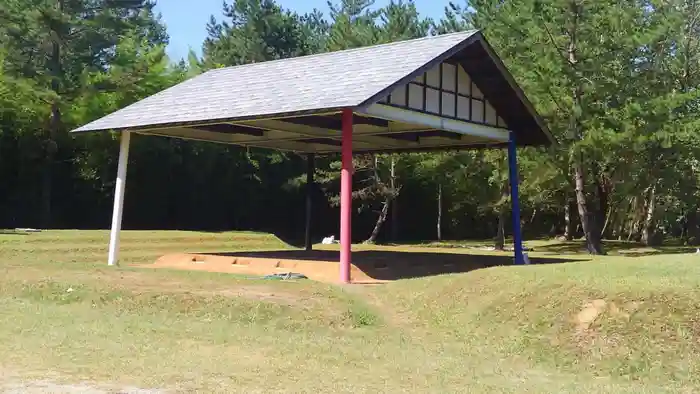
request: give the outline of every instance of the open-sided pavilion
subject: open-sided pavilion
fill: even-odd
[[[524,263],[520,225],[516,147],[546,145],[553,142],[548,129],[496,54],[479,31],[470,31],[347,50],[212,70],[163,91],[75,130],[79,132],[115,131],[121,133],[121,140],[109,252],[109,265],[117,264],[130,138],[131,133],[231,144],[306,154],[309,159],[309,182],[313,181],[313,156],[319,154],[341,154],[340,281],[350,282],[351,247],[352,157],[355,153],[403,152],[508,147],[512,203],[515,264]],[[310,210],[307,202],[307,248],[310,248],[309,225]]]

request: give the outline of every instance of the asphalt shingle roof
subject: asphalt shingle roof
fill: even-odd
[[[76,132],[136,128],[178,123],[191,123],[225,119],[229,120],[292,113],[357,106],[471,37],[477,31],[469,31],[374,46],[212,70],[163,91],[77,129]]]

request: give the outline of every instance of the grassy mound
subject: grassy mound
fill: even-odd
[[[695,255],[673,256],[653,256],[636,259],[605,258],[596,261],[542,266],[492,268],[467,274],[399,282],[387,287],[386,302],[394,302],[397,308],[414,315],[413,320],[436,332],[444,332],[473,341],[475,336],[499,350],[505,356],[524,355],[531,361],[572,372],[639,380],[650,379],[700,383],[700,315],[700,266]]]
[[[284,374],[305,359],[316,359],[318,364],[310,373],[315,373],[323,367],[323,359],[317,355],[330,354],[339,336],[357,337],[381,325],[381,319],[372,307],[356,296],[331,286],[308,282],[286,282],[243,279],[221,275],[184,275],[123,269],[90,275],[72,268],[43,278],[32,272],[21,280],[16,269],[9,278],[0,279],[0,338],[6,345],[0,349],[0,369],[11,368],[25,376],[44,378],[48,370],[69,382],[104,382],[145,387],[180,387],[183,391],[235,392],[240,383],[237,379],[246,379],[248,388],[263,387],[272,376]]]

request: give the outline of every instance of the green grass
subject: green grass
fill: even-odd
[[[107,231],[52,231],[26,235],[0,234],[0,364],[0,392],[8,375],[24,381],[50,379],[58,382],[202,392],[456,392],[627,393],[697,392],[700,388],[700,263],[695,255],[680,254],[639,257],[609,256],[573,263],[520,267],[496,267],[467,273],[397,281],[386,285],[341,287],[306,281],[292,282],[256,280],[221,274],[106,267]],[[284,249],[288,247],[271,235],[250,233],[125,232],[122,238],[122,258],[127,263],[147,263],[168,252]],[[607,302],[595,320],[584,328],[577,317],[594,299]],[[550,242],[535,248],[534,257],[556,254],[557,244]],[[470,248],[449,248],[451,253],[471,253]]]
[[[656,247],[646,246],[636,242],[616,240],[603,240],[603,247],[607,254],[611,256],[631,256],[635,257],[652,255],[671,254],[681,254],[692,253],[696,251],[695,247],[683,245],[679,240],[669,239],[664,242],[664,245]],[[550,239],[539,239],[535,240],[529,240],[524,243],[526,247],[530,248],[540,255],[574,255],[585,253],[585,242],[581,240],[566,241]],[[445,249],[463,249],[482,250],[491,248],[493,245],[493,240],[482,240],[478,241],[471,240],[467,241],[454,241],[432,242],[417,245],[419,246],[440,248]],[[510,242],[512,247],[512,239],[506,240]]]

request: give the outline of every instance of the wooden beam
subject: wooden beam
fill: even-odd
[[[404,141],[408,141],[418,143],[419,141],[418,133],[414,132],[408,132],[404,133],[393,133],[377,135],[379,137],[390,138],[392,139]]]
[[[429,131],[425,131],[418,133],[418,136],[428,138],[432,137],[445,138],[456,140],[461,140],[462,135],[458,133],[440,130],[431,130]]]
[[[342,127],[342,122],[340,118],[329,115],[325,116],[307,116],[278,119],[281,121],[294,124],[322,128],[332,130],[340,131]],[[359,116],[355,116],[354,125],[368,125],[385,128],[389,127],[389,121],[381,119]]]
[[[162,130],[141,130],[134,133],[145,135],[173,138],[196,141],[207,142],[258,148],[276,150],[288,152],[294,152],[313,153],[315,152],[310,145],[298,143],[294,141],[280,140],[235,141],[222,139],[220,134],[204,131],[199,131],[191,129],[164,129]],[[187,133],[175,133],[172,131],[187,131]]]
[[[192,129],[211,132],[217,133],[230,134],[240,134],[259,137],[264,137],[264,130],[257,128],[250,127],[238,125],[234,125],[226,123],[221,124],[214,124],[203,126],[197,126],[191,127]]]
[[[338,147],[342,146],[341,142],[330,138],[312,138],[310,139],[304,139],[298,140],[298,142],[312,144],[328,145]]]
[[[339,141],[341,138],[340,131],[310,126],[301,125],[280,120],[260,120],[258,121],[250,121],[249,125],[272,130],[287,132],[311,138],[328,138]],[[376,136],[379,134],[387,134],[387,130],[381,130],[383,131],[373,132],[354,133],[353,137],[358,149],[362,149],[362,144],[374,145],[380,148],[388,149],[393,147],[402,148],[417,146],[416,142],[400,140]]]
[[[431,138],[435,137],[440,138],[446,138],[454,140],[461,140],[462,135],[457,133],[439,130],[427,130],[425,131],[419,131],[400,133],[395,133],[381,134],[377,136],[399,140],[416,142],[420,142],[420,138]]]

